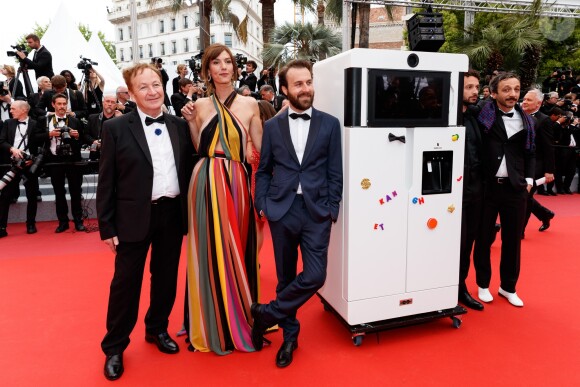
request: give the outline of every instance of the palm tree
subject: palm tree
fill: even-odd
[[[283,65],[288,61],[292,59],[306,59],[314,61],[320,60],[321,54],[328,56],[332,56],[341,52],[341,39],[339,34],[322,25],[313,26],[311,23],[301,24],[302,23],[295,24],[285,23],[284,25],[274,29],[271,34],[270,43],[266,44],[263,54],[264,62],[279,66]]]

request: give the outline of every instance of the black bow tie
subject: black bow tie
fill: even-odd
[[[18,125],[25,125],[28,123],[24,121],[20,121],[19,120]]]
[[[500,110],[500,114],[503,116],[505,116],[510,117],[510,118],[514,116],[514,112],[506,113]]]
[[[309,120],[312,118],[306,113],[299,114],[297,113],[293,113],[289,114],[289,117],[293,119],[297,119],[300,118],[304,120]]]
[[[145,119],[145,124],[148,126],[153,124],[154,123],[165,123],[164,115],[162,115],[156,118],[155,119],[148,116]]]

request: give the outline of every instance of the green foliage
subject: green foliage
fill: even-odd
[[[98,36],[105,49],[111,58],[115,63],[116,64],[117,63],[115,46],[112,41],[107,40],[104,34],[100,31],[99,30],[98,35]]]
[[[87,42],[89,41],[92,35],[92,31],[91,31],[89,26],[81,23],[79,23],[78,28],[81,33]]]
[[[291,24],[287,22],[284,25],[277,27],[272,31],[270,43],[265,45],[263,53],[263,57],[265,62],[278,66],[284,65],[288,61],[294,59],[300,59],[319,60],[321,53],[325,53],[327,58],[341,52],[341,48],[342,42],[340,34],[334,32],[327,27],[320,25],[314,26],[310,23],[302,24]]]
[[[442,11],[443,17],[443,24],[445,37],[446,41],[439,50],[439,52],[450,53],[457,52],[458,48],[455,44],[456,41],[463,36],[463,28],[461,28],[461,25],[458,20],[456,12]]]

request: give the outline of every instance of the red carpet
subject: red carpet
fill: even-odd
[[[125,375],[114,384],[121,386],[201,386],[205,385],[324,386],[425,386],[557,386],[580,385],[580,376],[577,372],[580,356],[580,313],[575,286],[580,278],[579,244],[580,195],[538,198],[556,213],[551,228],[543,233],[538,232],[539,220],[532,218],[523,243],[522,269],[517,291],[525,303],[524,309],[515,308],[498,296],[498,245],[493,246],[494,272],[491,289],[496,299],[481,312],[469,311],[459,329],[452,328],[450,319],[444,319],[427,324],[367,335],[361,347],[353,346],[349,333],[333,315],[324,311],[317,297],[305,305],[298,316],[302,323],[300,347],[290,368],[276,369],[274,358],[281,341],[280,332],[269,335],[274,344],[258,353],[236,353],[223,357],[208,353],[190,353],[179,337],[181,352],[174,356],[162,354],[144,340],[143,318],[148,304],[148,274],[144,282],[140,318],[125,356]],[[39,234],[26,236],[24,224],[8,225],[9,237],[0,240],[0,386],[110,386],[102,371],[104,360],[99,344],[104,334],[108,290],[113,270],[113,256],[100,241],[97,233],[76,233],[69,231],[59,235],[53,233],[56,223],[38,223]],[[268,236],[261,256],[263,293],[265,300],[274,295],[275,277],[271,244]],[[173,337],[182,325],[185,258],[184,254],[178,296],[170,322],[170,332]],[[468,284],[472,293],[476,293],[475,281],[470,277]]]

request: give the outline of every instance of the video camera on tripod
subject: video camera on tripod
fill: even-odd
[[[7,51],[6,54],[8,57],[12,56],[16,57],[17,56],[17,52],[23,52],[26,56],[28,53],[26,50],[26,46],[22,44],[18,44],[20,45],[15,45],[10,47],[14,49],[14,51]]]
[[[29,167],[30,173],[35,174],[42,163],[44,158],[43,152],[36,156],[31,156],[30,154],[23,152],[23,158],[12,158],[11,163],[12,167],[4,176],[0,178],[0,191],[2,191],[13,179]],[[30,161],[33,163],[28,163]]]
[[[85,58],[81,55],[80,57],[81,59],[79,63],[77,64],[77,68],[81,70],[85,73],[85,76],[88,76],[88,74],[93,65],[94,66],[98,65],[98,63],[94,62],[90,59],[89,58]]]
[[[201,60],[203,56],[204,51],[202,49],[197,55],[190,57],[192,58],[188,61],[188,65],[191,71],[193,77],[192,81],[195,83],[200,82],[199,73],[201,70]]]

